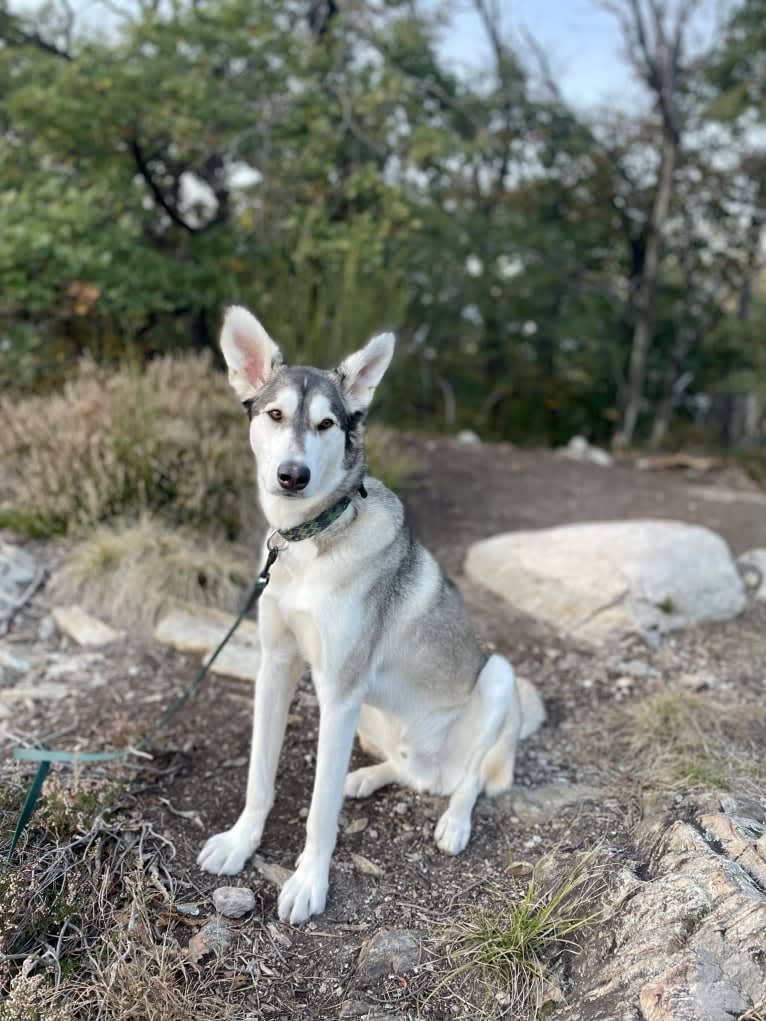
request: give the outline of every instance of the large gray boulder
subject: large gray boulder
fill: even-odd
[[[709,529],[665,520],[638,520],[622,522],[593,522],[532,531],[508,532],[471,545],[464,564],[468,577],[505,598],[512,605],[576,637],[596,642],[627,632],[659,633],[706,621],[728,619],[743,610],[746,600],[743,584],[725,541]]]

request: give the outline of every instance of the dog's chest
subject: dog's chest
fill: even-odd
[[[308,549],[298,552],[290,548],[280,559],[278,565],[281,569],[278,576],[274,571],[271,594],[276,600],[286,625],[296,638],[302,655],[313,668],[320,669],[326,665],[328,641],[332,634],[332,620],[343,614],[342,593]]]

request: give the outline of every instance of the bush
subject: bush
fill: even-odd
[[[228,537],[238,536],[253,519],[252,500],[242,499],[253,481],[253,465],[242,415],[228,391],[224,377],[214,371],[208,354],[161,357],[149,364],[143,374],[130,366],[110,373],[85,360],[74,379],[65,383],[59,395],[0,402],[4,428],[0,436],[0,455],[9,499],[0,507],[0,524],[38,535],[80,533],[118,516],[136,516],[145,511],[156,513],[170,525],[188,525]]]

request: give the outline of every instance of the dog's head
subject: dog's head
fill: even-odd
[[[375,336],[360,350],[348,356],[335,370],[325,371],[309,367],[284,365],[280,350],[257,319],[243,307],[233,306],[225,314],[220,342],[233,389],[250,416],[250,442],[256,458],[259,491],[264,512],[272,525],[286,527],[303,520],[357,487],[364,476],[363,422],[376,388],[390,363],[395,343],[392,332]]]

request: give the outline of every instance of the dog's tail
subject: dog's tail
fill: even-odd
[[[520,735],[521,739],[527,738],[537,731],[546,719],[546,713],[543,701],[536,686],[524,678],[518,676],[516,679],[522,711],[522,725]]]

